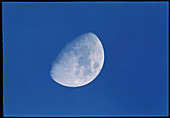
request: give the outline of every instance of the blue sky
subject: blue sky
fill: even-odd
[[[168,2],[148,3],[118,3],[114,2],[110,3],[42,3],[17,3],[3,2],[2,6],[3,44],[3,100],[4,116],[61,116],[59,115],[68,116],[74,115],[79,116],[95,115],[100,116],[108,115],[113,116],[118,115],[122,116],[133,115],[165,115],[169,114],[168,109],[168,62],[167,58],[168,50],[168,16],[169,12]],[[77,88],[72,88],[63,86],[55,82],[50,76],[50,71],[52,63],[63,46],[78,36],[87,32],[92,32],[96,34],[102,42],[105,53],[105,59],[103,68],[99,75],[94,81],[87,85]]]

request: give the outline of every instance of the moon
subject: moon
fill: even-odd
[[[83,86],[91,82],[97,77],[101,70],[103,66],[104,62],[104,50],[101,42],[97,36],[93,33],[92,32],[88,32],[81,35],[76,38],[65,46],[58,55],[54,62],[53,63],[50,72],[50,74],[53,80],[58,83],[64,86],[71,87],[78,87]]]

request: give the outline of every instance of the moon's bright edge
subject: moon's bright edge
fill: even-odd
[[[104,50],[102,44],[97,36],[93,33],[89,32],[81,35],[75,39],[71,42],[66,45],[61,51],[54,62],[53,63],[50,72],[52,79],[58,83],[64,86],[71,87],[77,87],[85,85],[89,83],[95,79],[100,72],[103,66],[104,60]]]

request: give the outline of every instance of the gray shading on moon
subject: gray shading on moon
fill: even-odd
[[[51,76],[53,80],[60,84],[64,86],[71,87],[76,87],[83,86],[89,83],[95,79],[97,77],[101,70],[103,66],[104,60],[104,50],[102,45],[100,41],[97,36],[93,33],[89,32],[81,35],[75,39],[71,42],[66,45],[61,51],[54,62],[53,61],[52,67],[50,71]]]

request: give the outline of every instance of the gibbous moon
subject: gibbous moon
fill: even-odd
[[[91,82],[97,77],[101,70],[103,66],[104,60],[104,50],[102,45],[98,37],[93,33],[89,32],[81,35],[75,39],[71,42],[66,45],[61,51],[54,62],[53,63],[50,72],[52,79],[58,83],[64,86],[71,87],[77,87],[85,85]]]

